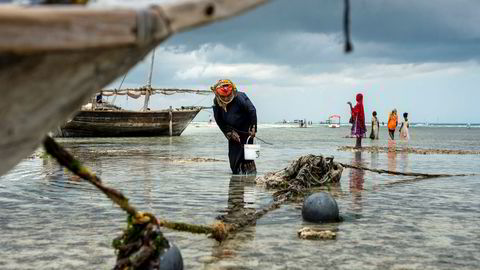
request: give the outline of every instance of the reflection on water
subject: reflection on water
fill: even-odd
[[[389,151],[387,152],[388,164],[388,170],[392,171],[396,171],[397,164],[396,163],[396,156],[397,154],[395,150],[396,146],[396,141],[394,140],[390,140],[388,141],[388,145]]]
[[[237,223],[238,219],[242,219],[246,215],[250,214],[255,211],[254,204],[254,194],[247,194],[251,196],[246,197],[246,193],[245,191],[247,187],[254,187],[256,175],[248,175],[244,176],[238,175],[233,175],[230,180],[229,185],[227,205],[226,213],[216,218],[229,223]]]
[[[379,158],[379,153],[377,152],[371,152],[370,155],[370,163],[372,168],[378,168],[379,160],[378,162]]]
[[[351,168],[349,172],[349,182],[350,192],[352,196],[352,202],[355,211],[360,212],[362,209],[362,193],[364,189],[364,182],[365,170],[355,169]],[[363,166],[365,165],[362,159],[362,152],[358,151],[359,152],[354,152],[354,157],[352,160],[351,164],[355,166]]]
[[[409,172],[410,168],[409,169],[408,154],[407,152],[403,152],[400,154],[401,162],[401,171],[407,173],[405,172]]]
[[[254,188],[256,175],[250,175],[243,176],[239,175],[233,175],[230,180],[229,184],[227,204],[227,208],[223,210],[223,214],[219,215],[216,219],[229,223],[236,223],[255,213],[255,199]],[[220,244],[215,246],[212,251],[213,261],[217,261],[220,259],[231,258],[235,257],[235,252],[239,247],[243,245],[248,241],[252,241],[255,236],[255,226],[251,226],[241,231],[238,235],[234,235],[229,239]]]
[[[480,233],[478,225],[480,214],[480,181],[479,176],[443,178],[384,187],[380,185],[403,177],[345,169],[339,186],[329,190],[336,199],[342,216],[348,216],[343,223],[316,225],[303,221],[301,215],[301,202],[288,203],[262,217],[255,225],[237,233],[221,245],[203,235],[196,235],[164,229],[165,235],[181,249],[186,269],[467,269],[477,269],[480,264]],[[165,138],[134,138],[64,139],[60,142],[72,150],[110,186],[122,191],[138,209],[150,211],[160,218],[197,224],[213,224],[218,217],[232,220],[269,204],[272,200],[271,192],[255,186],[252,179],[231,175],[227,159],[227,146],[223,136],[216,128],[189,127],[181,137]],[[126,223],[124,214],[90,184],[80,181],[51,160],[37,157],[26,159],[6,175],[0,177],[0,269],[110,269],[116,259],[110,241],[120,234]],[[315,126],[305,129],[260,125],[258,135],[274,145],[262,145],[262,157],[256,161],[258,174],[279,170],[301,155],[312,154],[334,155],[337,161],[375,168],[428,173],[479,173],[480,156],[394,154],[337,152],[339,146],[352,144],[352,140],[343,136],[349,132],[348,128],[331,129]],[[410,147],[470,150],[480,150],[480,129],[444,129],[414,128],[416,136],[408,142]],[[308,241],[297,239],[296,231],[306,226],[323,226],[339,232],[335,241]],[[376,141],[365,140],[365,145],[388,146],[387,138]]]

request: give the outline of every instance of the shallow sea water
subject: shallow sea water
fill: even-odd
[[[242,231],[220,245],[204,235],[196,235],[164,229],[164,234],[180,248],[186,269],[479,269],[480,262],[480,176],[440,178],[389,185],[385,184],[409,178],[344,169],[340,187],[329,190],[336,199],[345,221],[321,226],[302,221],[300,203],[287,204],[258,220],[257,224]],[[212,224],[217,216],[244,208],[257,208],[267,205],[271,200],[271,193],[255,185],[250,177],[231,177],[228,164],[226,140],[216,127],[201,123],[192,123],[180,138],[120,138],[62,139],[58,140],[101,177],[106,184],[122,191],[138,209],[153,212],[157,217],[198,224]],[[27,158],[0,179],[0,269],[111,269],[115,261],[111,241],[125,226],[126,215],[90,185],[75,178],[50,159],[43,158],[38,154]],[[261,157],[257,162],[258,176],[284,168],[293,160],[305,154],[321,154],[334,157],[338,161],[376,168],[412,172],[435,173],[480,173],[480,155],[432,155],[338,152],[338,146],[354,145],[354,139],[344,138],[349,132],[348,126],[337,129],[315,126],[304,129],[290,126],[260,124],[258,136],[274,145],[262,144]],[[480,150],[480,129],[416,127],[410,129],[411,135],[410,147],[452,149]],[[326,241],[299,240],[295,232],[305,226],[310,226],[337,230],[337,239]],[[387,130],[382,128],[379,141],[364,140],[364,145],[387,145]]]

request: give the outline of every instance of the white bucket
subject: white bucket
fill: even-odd
[[[254,160],[259,158],[260,156],[260,146],[259,144],[255,144],[255,139],[253,143],[254,144],[244,144],[244,159],[247,160]],[[250,137],[247,138],[247,143],[250,139]]]

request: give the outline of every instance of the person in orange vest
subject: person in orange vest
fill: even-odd
[[[391,140],[394,140],[394,136],[396,128],[398,124],[398,120],[397,111],[395,108],[389,115],[388,122],[388,126],[389,136]]]

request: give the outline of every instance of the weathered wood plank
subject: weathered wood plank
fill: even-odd
[[[123,46],[135,44],[142,45],[163,39],[173,33],[187,30],[194,27],[233,16],[267,2],[269,0],[202,0],[196,1],[190,0],[163,6],[153,6],[149,8],[140,10],[118,9],[113,10],[97,9],[88,9],[83,7],[59,6],[38,6],[34,7],[8,6],[0,7],[0,52],[28,53],[47,50],[73,50],[78,49]]]
[[[169,24],[172,31],[175,32],[184,31],[194,27],[208,23],[213,21],[225,19],[239,14],[248,10],[253,9],[260,5],[267,3],[270,0],[233,0],[235,1],[227,0],[213,0],[209,1],[185,1],[182,3],[171,4],[162,6],[164,11],[169,20]]]
[[[127,45],[132,44],[136,42],[136,12],[132,10],[115,10],[111,11],[101,10],[89,10],[81,7],[65,8],[48,8],[44,7],[34,8],[11,7],[9,8],[0,8],[0,52],[5,51],[21,53],[31,52],[39,50],[80,49]]]

